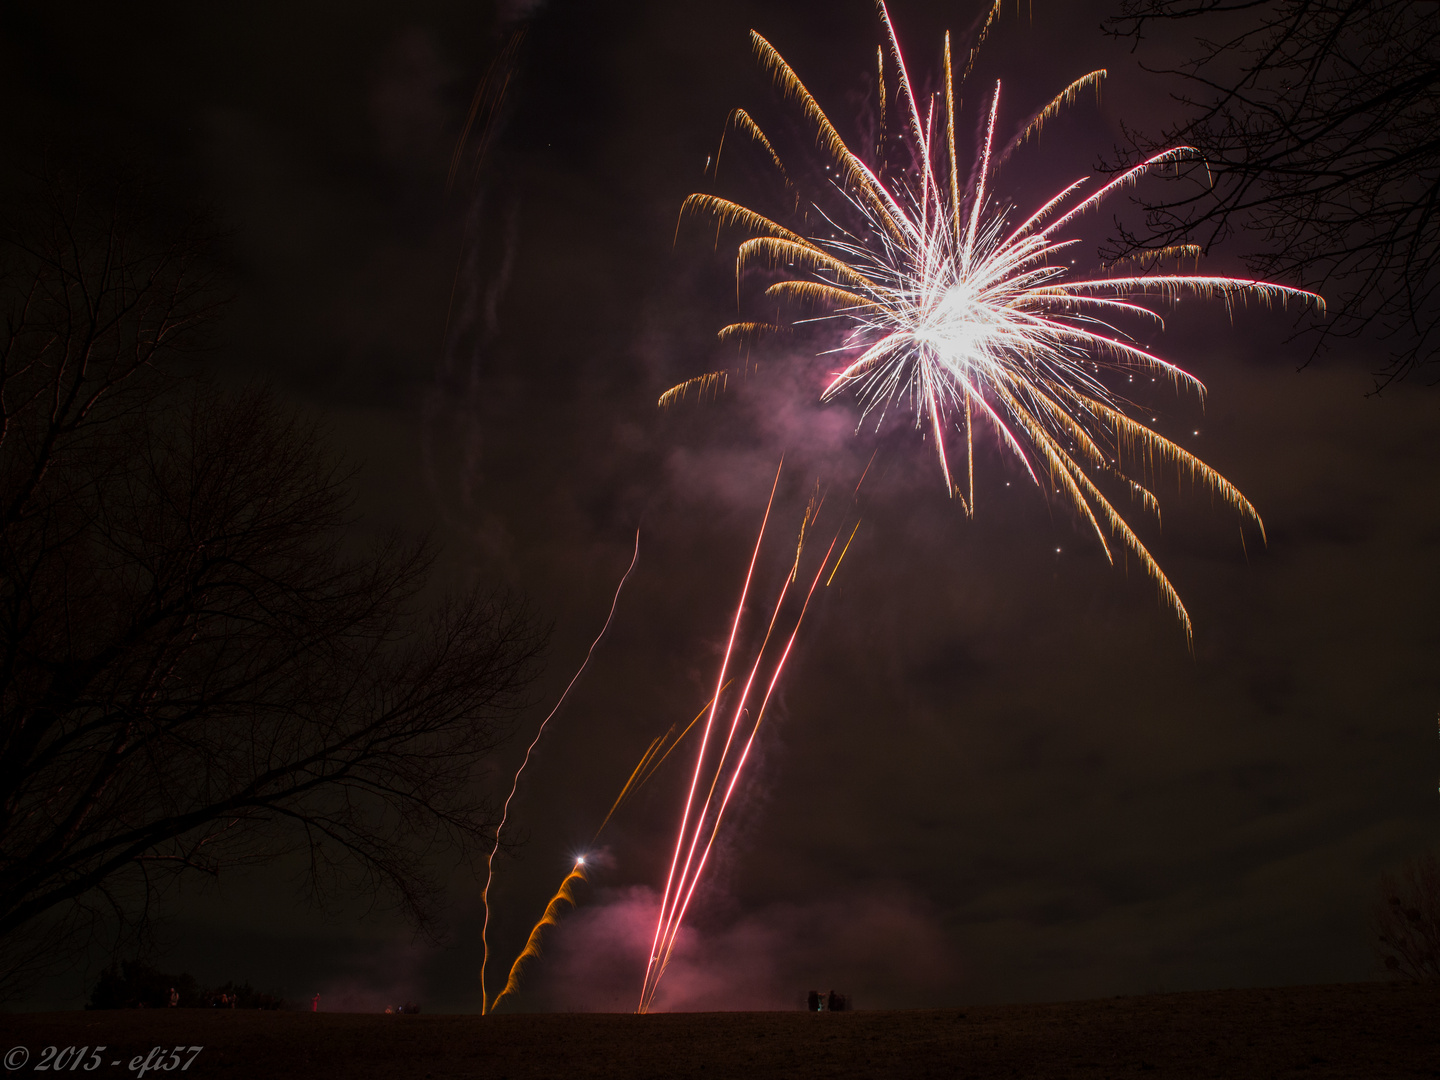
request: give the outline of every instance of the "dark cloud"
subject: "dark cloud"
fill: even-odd
[[[453,141],[451,103],[448,92],[455,73],[428,28],[412,26],[387,47],[375,73],[371,102],[381,152],[401,166],[424,169],[432,165],[437,157],[451,150]]]

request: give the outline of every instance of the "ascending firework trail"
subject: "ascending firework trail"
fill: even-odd
[[[489,1011],[493,1012],[504,998],[518,991],[521,974],[528,961],[539,955],[542,936],[546,927],[557,926],[562,905],[576,906],[575,886],[588,879],[586,855],[579,855],[530,933],[525,945],[512,964],[505,987],[490,1004]],[[676,735],[678,724],[674,724],[664,733],[653,740],[632,772],[592,839],[592,845],[598,840],[618,809],[652,777],[710,707],[711,702],[707,701],[695,718]]]
[[[818,490],[805,510],[792,568],[784,578],[761,642],[743,679],[736,675],[737,690],[728,700],[723,696],[741,628],[780,477],[777,470],[730,630],[717,681],[717,690],[706,714],[665,888],[637,1012],[649,1011],[676,944],[685,917],[710,858],[723,819],[743,773],[814,594],[830,568],[832,581],[840,560],[831,565],[842,535],[838,528],[813,575],[800,576],[807,538],[813,534],[826,499]],[[789,632],[775,633],[782,620]]]
[[[613,619],[621,592],[638,559],[640,534],[637,528],[632,560],[617,586],[607,618],[599,633],[592,642],[583,661],[550,712],[540,724],[513,779],[512,786],[503,807],[501,821],[497,828],[494,843],[487,859],[487,874],[482,896],[484,912],[482,927],[482,964],[480,974],[482,997],[482,1015],[489,1011],[490,1003],[486,994],[485,976],[489,958],[488,929],[490,914],[489,894],[493,879],[494,859],[499,847],[511,803],[516,793],[520,779],[547,725],[561,707],[588,664],[590,659]]]

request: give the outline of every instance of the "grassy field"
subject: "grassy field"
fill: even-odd
[[[1350,984],[1330,986],[1163,994],[1065,1003],[904,1012],[667,1014],[642,1017],[616,1014],[448,1015],[401,1016],[185,1010],[0,1015],[0,1053],[26,1046],[29,1062],[2,1075],[31,1076],[45,1046],[105,1045],[93,1076],[136,1076],[131,1063],[155,1047],[202,1046],[187,1072],[197,1077],[397,1078],[527,1080],[534,1078],[787,1078],[853,1077],[1018,1078],[1149,1076],[1210,1078],[1335,1077],[1440,1077],[1440,987]]]

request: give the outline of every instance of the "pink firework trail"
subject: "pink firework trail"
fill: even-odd
[[[717,682],[716,696],[707,715],[679,827],[637,1011],[648,1013],[673,952],[683,921],[707,865],[723,818],[751,755],[755,740],[794,646],[801,624],[838,544],[837,532],[809,583],[799,610],[778,654],[771,657],[770,645],[798,574],[786,573],[761,643],[737,696],[723,707],[729,718],[728,725],[721,724],[722,690],[725,685],[773,505],[780,474],[778,469],[735,612]],[[822,498],[807,511],[802,536],[824,503]],[[758,684],[765,687],[750,718]],[[726,726],[723,745],[718,738],[717,726]],[[769,678],[761,678],[769,659]],[[702,777],[710,777],[702,796]],[[712,748],[720,743],[718,755]]]

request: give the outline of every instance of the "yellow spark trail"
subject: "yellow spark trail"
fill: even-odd
[[[635,768],[592,839],[592,844],[597,840],[615,813],[631,794],[639,790],[658,770],[710,707],[713,701],[712,696],[672,742],[666,745],[668,739],[675,729],[675,725],[653,741]],[[731,684],[732,680],[720,688],[722,693]]]
[[[505,986],[490,1005],[489,1011],[494,1011],[503,999],[518,989],[520,972],[526,961],[538,955],[542,932],[545,927],[557,925],[561,904],[568,904],[572,907],[577,906],[573,890],[578,883],[586,880],[584,859],[578,859],[562,882],[559,889],[546,906],[544,913],[532,930],[525,946],[512,965]]]
[[[833,581],[838,570],[859,527],[861,522],[857,521],[838,558],[826,583],[827,589]]]

